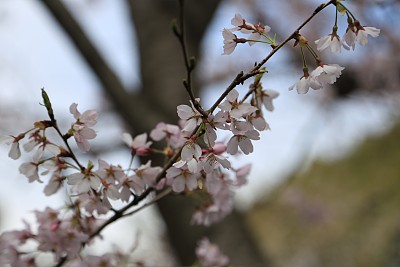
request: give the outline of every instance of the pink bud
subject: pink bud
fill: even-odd
[[[213,152],[215,155],[219,155],[226,151],[226,145],[224,143],[220,142],[219,142],[215,144],[213,148]]]

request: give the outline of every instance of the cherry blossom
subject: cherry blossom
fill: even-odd
[[[222,167],[226,169],[230,169],[231,168],[231,164],[229,160],[219,155],[212,153],[208,153],[206,157],[204,157],[202,161],[204,170],[206,173],[209,173],[216,169],[220,167]]]
[[[147,141],[147,133],[145,133],[138,135],[133,139],[131,135],[128,133],[123,133],[122,138],[123,142],[128,145],[131,149],[131,151],[132,155],[145,156],[149,155],[151,151],[150,146],[152,143],[151,141]]]
[[[235,49],[239,40],[236,35],[232,33],[229,29],[223,29],[222,34],[224,39],[223,42],[224,43],[223,50],[224,50],[223,55],[228,55],[232,53]]]
[[[107,214],[108,212],[111,208],[112,207],[107,197],[110,193],[107,189],[103,188],[102,192],[97,193],[99,192],[89,191],[84,194],[79,194],[75,200],[75,204],[90,214],[92,214],[96,211],[96,214]],[[114,193],[118,194],[118,191]]]
[[[295,87],[298,93],[299,94],[306,94],[309,90],[309,88],[311,88],[315,90],[322,88],[322,84],[316,80],[314,76],[308,74],[307,76],[303,76],[300,80],[290,87],[289,86],[289,90],[293,90]]]
[[[238,134],[231,137],[227,144],[227,153],[228,153],[232,155],[237,154],[239,146],[243,153],[247,155],[253,152],[253,146],[251,142],[251,140],[258,140],[260,139],[259,134],[259,132],[255,130],[251,130],[249,131],[248,131],[243,134]]]
[[[105,161],[99,158],[98,162],[98,166],[99,166],[97,171],[95,171],[96,175],[106,182],[107,183],[119,183],[125,178],[125,174],[121,167],[110,164]]]
[[[201,148],[197,143],[190,141],[185,144],[186,145],[182,148],[181,155],[181,160],[173,164],[173,166],[179,168],[186,164],[190,172],[195,173],[197,172],[199,163],[199,159],[202,154],[202,152]]]
[[[41,251],[54,253],[57,261],[61,259],[61,257],[67,256],[73,258],[78,256],[81,244],[87,240],[88,236],[80,228],[83,223],[79,222],[78,224],[71,221],[74,218],[65,217],[60,214],[57,210],[48,207],[43,211],[35,211],[36,218],[39,226],[35,240],[39,243],[38,250]],[[64,217],[63,220],[59,218]]]
[[[145,188],[145,185],[142,179],[136,175],[130,175],[132,176],[127,176],[122,180],[121,185],[120,197],[122,201],[127,202],[128,202],[131,197],[133,193],[139,194],[143,192]]]
[[[259,104],[261,103],[264,105],[265,109],[272,112],[274,109],[273,100],[279,96],[279,92],[276,91],[271,89],[267,89],[263,90],[256,90],[256,97]]]
[[[92,129],[90,127],[94,126],[97,122],[98,113],[94,110],[87,110],[82,114],[78,111],[77,106],[79,104],[73,103],[70,107],[70,112],[75,117],[76,121],[71,128],[71,132],[75,139],[79,148],[82,152],[86,152],[90,150],[90,145],[88,140],[93,139],[97,136],[96,132]]]
[[[271,28],[269,26],[259,23],[255,25],[248,23],[243,19],[241,15],[237,13],[231,21],[231,25],[237,26],[229,30],[232,31],[239,31],[244,34],[250,34],[250,35],[247,40],[249,44],[249,45],[253,45],[255,42],[253,41],[258,41],[265,33],[269,32]],[[245,41],[240,41],[243,42]]]
[[[66,165],[65,161],[58,157],[56,157],[56,158],[52,160],[53,159],[46,160],[41,166],[46,170],[41,173],[41,175],[45,175],[49,173],[50,172],[52,173],[50,179],[48,183],[45,187],[44,190],[44,194],[47,196],[51,195],[57,192],[61,187],[63,183],[66,178],[62,173],[62,171],[68,168],[67,163]]]
[[[269,130],[270,128],[269,124],[265,121],[264,117],[259,113],[255,113],[248,115],[246,119],[256,130],[260,131]]]
[[[228,257],[221,252],[220,248],[216,245],[211,243],[207,238],[203,238],[199,243],[197,248],[196,249],[196,255],[199,260],[201,267],[214,267],[218,266],[219,267],[228,266],[229,262],[229,261]]]
[[[345,67],[342,67],[336,64],[326,64],[320,63],[320,64],[316,69],[312,71],[311,76],[315,78],[322,86],[326,84],[332,84],[336,82],[336,79],[340,77],[342,69],[343,71]]]
[[[138,168],[135,171],[135,176],[139,179],[143,181],[143,185],[146,187],[151,187],[155,185],[157,176],[161,172],[162,168],[160,167],[151,167],[151,161],[146,162],[148,163],[142,165]]]
[[[353,21],[349,16],[348,19],[348,26],[344,35],[343,38],[347,45],[352,48],[353,52],[355,48],[356,38],[356,28]]]
[[[198,184],[197,179],[198,175],[194,173],[192,173],[184,166],[180,168],[178,168],[171,166],[166,172],[166,178],[169,179],[173,179],[172,184],[172,190],[177,193],[183,192],[185,189],[189,191],[191,191],[197,188]]]
[[[25,175],[28,179],[30,183],[36,181],[42,182],[39,177],[38,172],[39,165],[41,164],[40,159],[41,155],[40,151],[39,151],[34,154],[34,155],[31,162],[27,162],[20,165],[19,169],[20,173]]]
[[[10,136],[4,136],[0,137],[0,144],[5,144],[10,145],[11,143],[11,147],[8,156],[13,159],[15,160],[19,158],[21,155],[20,147],[19,146],[19,142],[24,136],[25,135],[20,135],[16,137]]]
[[[322,37],[319,39],[315,41],[318,50],[321,51],[329,47],[332,52],[341,52],[342,42],[340,38],[337,34],[335,30],[332,33],[327,36]]]
[[[179,126],[162,122],[161,122],[156,125],[156,127],[151,131],[150,136],[154,141],[159,141],[165,138],[167,140],[168,144],[174,148],[180,147],[181,146],[185,143],[186,139],[182,136],[180,127]]]
[[[361,26],[360,22],[357,19],[354,23],[354,24],[356,28],[356,40],[359,44],[363,46],[367,44],[368,42],[368,36],[374,37],[378,37],[380,33],[380,29],[378,29],[374,27]]]
[[[238,101],[239,94],[236,89],[232,89],[228,94],[225,101],[220,104],[219,107],[224,111],[228,111],[231,117],[237,119],[241,119],[242,117],[247,115],[257,110],[257,108],[248,103]]]
[[[251,168],[251,164],[247,164],[242,167],[238,169],[235,171],[236,175],[236,182],[233,184],[236,186],[241,186],[247,184],[247,178],[250,172]]]
[[[239,31],[245,34],[251,34],[253,31],[254,27],[253,25],[246,22],[239,13],[236,13],[232,19],[231,20],[231,24],[236,27],[229,30],[231,31]]]
[[[90,161],[87,168],[86,168],[81,172],[74,173],[67,176],[67,183],[74,186],[74,188],[75,192],[80,193],[85,193],[92,189],[96,191],[98,190],[101,184],[100,178],[93,172],[90,170],[94,167]]]
[[[197,125],[198,127],[202,121],[202,115],[194,108],[193,103],[191,103],[192,104],[191,106],[185,105],[179,105],[177,108],[177,113],[180,118],[185,121],[185,124],[182,130],[182,131],[187,132],[193,132]],[[200,99],[196,99],[197,102]]]
[[[348,20],[348,26],[344,35],[343,38],[348,46],[352,48],[354,51],[355,47],[355,43],[357,42],[361,45],[363,46],[367,44],[368,42],[368,36],[374,37],[378,37],[380,33],[380,29],[373,27],[361,26],[360,22],[357,20],[353,21],[349,16]]]

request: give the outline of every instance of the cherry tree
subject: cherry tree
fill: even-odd
[[[249,22],[238,13],[232,16],[230,28],[221,28],[223,43],[220,48],[224,57],[232,54],[239,45],[264,45],[270,50],[263,60],[236,75],[210,107],[204,106],[193,89],[192,74],[195,67],[195,59],[189,56],[183,19],[185,8],[181,0],[179,18],[171,23],[173,32],[181,45],[186,73],[182,88],[190,99],[189,103],[180,103],[176,108],[177,120],[175,124],[164,122],[155,123],[151,131],[134,135],[123,133],[121,139],[131,151],[131,164],[127,166],[113,165],[100,158],[84,162],[79,155],[91,151],[91,140],[97,137],[95,127],[99,114],[94,110],[79,111],[77,102],[70,105],[71,123],[69,128],[61,129],[53,110],[51,97],[45,89],[41,89],[43,107],[48,117],[34,123],[32,128],[19,133],[1,136],[0,143],[10,146],[9,157],[17,161],[23,152],[29,154],[33,160],[21,164],[19,170],[31,182],[43,183],[43,193],[47,196],[60,193],[61,189],[68,191],[69,201],[63,208],[46,207],[42,210],[35,211],[37,226],[26,224],[24,229],[5,232],[0,235],[0,264],[7,266],[39,266],[36,259],[39,253],[49,253],[52,257],[54,266],[144,266],[145,262],[132,262],[129,255],[117,249],[101,256],[91,255],[84,250],[96,240],[101,239],[103,230],[117,221],[133,215],[169,195],[178,194],[188,198],[195,197],[197,201],[191,220],[192,224],[207,226],[220,222],[235,209],[233,198],[236,190],[246,184],[251,168],[248,164],[236,166],[231,162],[232,156],[252,154],[255,144],[260,138],[260,132],[269,130],[266,114],[274,110],[273,102],[279,95],[279,90],[295,90],[300,94],[306,94],[310,89],[319,90],[336,83],[346,68],[323,60],[319,52],[328,48],[333,53],[340,53],[342,49],[353,50],[359,45],[365,46],[371,38],[379,36],[380,30],[369,26],[363,26],[343,1],[332,0],[320,5],[286,38],[276,36],[270,26],[260,23],[254,24]],[[304,74],[289,88],[264,88],[263,82],[269,75],[267,67],[270,59],[285,46],[290,44],[299,51],[302,63],[301,69]],[[195,266],[226,266],[230,264],[229,257],[205,236],[198,241]],[[312,19],[327,8],[335,8],[335,21],[332,33],[317,40],[310,41],[301,32]],[[348,25],[340,38],[338,19],[346,19]],[[162,156],[163,162],[159,164],[147,159],[155,155]],[[250,80],[247,91],[242,92],[236,87]],[[35,244],[35,249],[27,250],[25,246],[28,242]],[[137,167],[132,164],[137,157],[143,163]],[[307,52],[313,60],[311,64],[305,60]],[[221,138],[221,133],[229,135],[229,140]],[[59,138],[51,138],[50,131],[54,132]],[[71,142],[75,142],[78,149],[72,149]],[[121,208],[116,208],[115,202],[122,204]]]

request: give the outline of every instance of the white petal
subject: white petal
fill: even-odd
[[[243,137],[242,137],[239,142],[239,146],[243,153],[247,155],[253,152],[253,146],[249,138]]]
[[[190,175],[190,176],[186,178],[186,185],[189,190],[193,190],[197,188],[198,186],[197,180],[195,176],[194,175]]]
[[[228,141],[227,146],[227,153],[231,154],[232,155],[236,154],[238,151],[238,136],[234,136]]]
[[[145,146],[147,138],[147,133],[143,133],[143,134],[138,135],[133,139],[132,143],[132,147],[135,148],[141,147]]]
[[[127,145],[130,147],[132,146],[133,141],[132,136],[128,133],[123,133],[122,136],[122,141]]]
[[[14,142],[13,144],[12,142],[11,148],[8,155],[9,157],[15,160],[19,158],[21,156],[20,147],[19,149],[19,144],[18,142]]]
[[[184,120],[186,120],[190,118],[194,115],[195,115],[191,107],[186,105],[179,105],[177,108],[177,113],[180,118]]]
[[[185,187],[185,181],[183,177],[182,176],[178,176],[180,177],[175,178],[172,183],[172,187],[173,191],[179,193],[183,191],[184,191]]]

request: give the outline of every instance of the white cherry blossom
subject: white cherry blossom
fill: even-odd
[[[336,82],[336,79],[340,77],[342,70],[344,70],[344,67],[342,67],[336,64],[320,64],[316,69],[312,71],[311,76],[315,78],[322,86],[328,84],[332,84]]]
[[[21,174],[25,175],[28,179],[30,183],[36,181],[42,182],[39,177],[38,172],[40,161],[41,154],[38,150],[33,156],[32,160],[31,162],[27,162],[20,165],[19,170]]]
[[[20,146],[19,145],[19,140],[22,138],[10,136],[3,136],[1,137],[0,138],[0,144],[5,144],[10,145],[11,143],[11,147],[8,156],[12,159],[16,160],[17,159],[21,156]]]
[[[273,100],[279,96],[279,92],[276,91],[271,89],[267,89],[263,90],[256,90],[256,95],[259,106],[262,103],[264,105],[265,109],[272,112],[274,109]]]
[[[321,51],[329,47],[332,52],[341,52],[342,42],[340,38],[336,33],[335,33],[330,34],[330,35],[322,37],[319,39],[315,41],[318,50]]]
[[[345,33],[343,37],[344,40],[348,46],[352,48],[353,52],[355,48],[356,38],[356,29],[353,24],[349,24],[348,28],[347,28]]]
[[[231,19],[231,24],[236,27],[229,30],[231,31],[239,31],[242,33],[246,34],[250,34],[253,32],[254,26],[251,24],[246,22],[239,13],[236,13],[234,17],[234,18]]]
[[[237,45],[238,42],[236,40],[238,39],[236,35],[232,33],[229,29],[223,29],[222,33],[223,39],[224,37],[223,44],[224,42],[223,51],[224,49],[223,55],[228,55],[232,53],[235,49]]]
[[[78,193],[85,193],[92,189],[96,191],[98,190],[101,184],[101,180],[100,179],[95,173],[91,172],[91,167],[89,167],[82,172],[80,172],[74,173],[67,176],[67,182],[69,185],[73,185],[74,191]]]
[[[228,94],[225,101],[220,104],[219,107],[224,111],[228,111],[231,117],[236,119],[240,119],[245,116],[257,110],[257,108],[248,103],[238,101],[239,94],[236,89],[232,89]]]
[[[97,122],[98,113],[94,110],[87,110],[82,114],[78,111],[77,106],[79,104],[73,103],[70,107],[70,112],[75,117],[76,121],[71,128],[71,132],[74,137],[77,144],[79,148],[82,152],[88,152],[90,149],[90,144],[87,140],[93,139],[97,136],[96,132],[90,127],[94,126]]]
[[[182,131],[187,132],[192,132],[202,121],[202,115],[194,108],[192,103],[192,106],[184,105],[179,105],[177,108],[177,112],[179,117],[183,120],[185,120],[185,124],[182,130]],[[197,102],[200,99],[196,99]]]
[[[300,94],[306,94],[309,90],[309,88],[311,88],[315,90],[322,88],[322,84],[318,81],[316,80],[314,76],[310,75],[306,76],[303,76],[300,80],[290,87],[289,86],[289,90],[293,90],[295,87],[299,95]]]
[[[235,135],[228,141],[227,146],[227,153],[228,153],[232,155],[237,154],[239,146],[243,153],[247,155],[253,152],[253,146],[251,142],[251,140],[258,140],[260,139],[259,134],[259,132],[255,130],[251,130],[244,133],[246,134],[240,135]]]
[[[374,27],[359,26],[358,28],[357,26],[356,39],[356,40],[359,44],[363,46],[367,44],[368,42],[368,36],[374,37],[378,37],[380,33],[380,29],[378,29]]]

